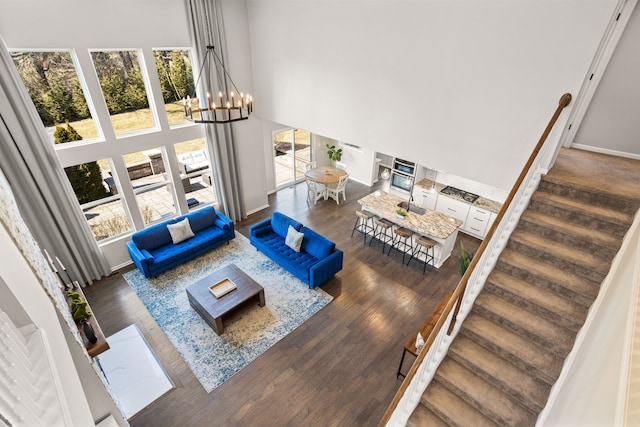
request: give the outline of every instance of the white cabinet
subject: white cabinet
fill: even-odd
[[[414,203],[418,204],[428,209],[435,210],[438,197],[437,192],[433,193],[428,189],[421,186],[414,186],[413,193],[412,192]]]
[[[484,238],[491,224],[496,216],[494,213],[471,205],[467,219],[463,225],[462,230],[467,233],[479,238]]]
[[[449,216],[464,221],[461,227],[462,231],[465,231],[465,223],[466,219],[469,212],[470,205],[468,203],[462,202],[446,196],[441,196],[437,198],[436,209],[437,210]]]

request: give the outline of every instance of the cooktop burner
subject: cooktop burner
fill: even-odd
[[[441,190],[441,194],[442,193],[456,197],[460,198],[470,203],[475,202],[479,196],[475,194],[467,192],[451,186],[446,186]]]

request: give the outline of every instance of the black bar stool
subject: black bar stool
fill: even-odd
[[[351,236],[352,238],[355,231],[362,233],[364,238],[363,245],[367,243],[366,242],[367,234],[373,234],[375,229],[374,224],[375,214],[365,211],[356,211],[356,220]]]
[[[403,253],[403,265],[405,258],[406,254],[411,254],[413,250],[413,231],[403,227],[398,228],[394,229],[395,236],[387,255],[389,256],[393,249]],[[410,243],[407,242],[409,239]]]
[[[373,237],[370,239],[369,246],[375,238],[383,243],[382,251],[384,254],[385,248],[387,243],[391,245],[393,241],[393,238],[389,231],[394,224],[390,221],[383,218],[376,218],[375,221],[376,226],[375,228]]]
[[[424,262],[423,271],[425,275],[427,263],[433,267],[434,267],[434,248],[437,243],[433,240],[425,236],[420,236],[416,242],[416,246],[412,253],[412,254],[407,263],[407,267],[411,260],[415,259],[420,262]],[[425,256],[424,261],[418,257],[421,254]]]

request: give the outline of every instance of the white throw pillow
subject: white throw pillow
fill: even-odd
[[[168,224],[167,226],[168,230],[171,235],[173,243],[176,244],[195,236],[191,229],[190,224],[187,217],[186,218],[174,224]]]
[[[285,240],[285,244],[297,252],[300,252],[301,245],[303,240],[304,234],[295,230],[291,225],[289,225],[287,235]]]
[[[207,158],[204,150],[200,150],[192,153],[193,163],[207,162]]]

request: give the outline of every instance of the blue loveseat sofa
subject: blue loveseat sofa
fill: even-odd
[[[235,238],[234,223],[223,214],[215,210],[211,205],[185,215],[156,224],[132,234],[131,240],[127,242],[127,247],[132,260],[144,275],[149,278],[191,259]],[[186,218],[190,219],[189,224],[194,236],[178,243],[174,244],[167,225],[176,224]]]
[[[307,284],[312,288],[319,286],[340,271],[343,265],[343,252],[335,247],[335,243],[303,225],[297,221],[279,212],[274,212],[270,218],[249,227],[250,242],[255,247],[281,266]],[[285,243],[289,225],[304,235],[299,253]]]

